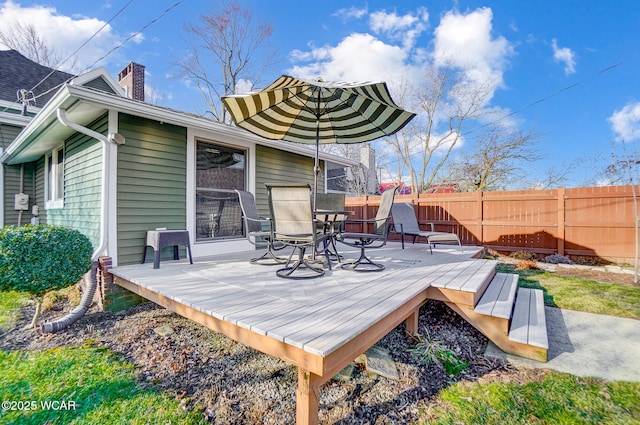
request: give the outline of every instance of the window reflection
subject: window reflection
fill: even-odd
[[[243,237],[243,232],[240,207],[238,197],[234,189],[245,190],[246,170],[246,152],[240,149],[202,141],[198,141],[196,155],[196,241]]]

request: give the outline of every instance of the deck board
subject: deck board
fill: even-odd
[[[482,297],[476,306],[475,311],[481,314],[506,319],[510,319],[513,308],[513,302],[517,286],[518,275],[502,273],[497,273],[485,291]]]
[[[549,348],[547,334],[545,312],[544,307],[543,292],[540,290],[534,290],[530,300],[531,304],[530,310],[529,331],[528,344],[544,348]]]
[[[504,283],[493,308],[492,315],[499,318],[510,319],[513,308],[513,303],[518,286],[518,282],[519,276],[515,274],[505,274],[505,279]]]
[[[111,270],[114,275],[218,319],[320,356],[327,356],[383,318],[392,313],[409,299],[433,285],[443,281],[447,285],[461,285],[455,281],[462,277],[467,281],[474,271],[482,267],[484,260],[470,259],[478,250],[471,247],[461,253],[452,247],[434,250],[434,255],[429,254],[428,247],[419,245],[403,250],[398,249],[399,244],[389,243],[387,247],[369,251],[372,258],[385,264],[386,268],[383,272],[361,273],[335,267],[323,277],[301,281],[282,279],[275,276],[276,266],[251,265],[247,261],[255,252],[227,255],[202,261],[197,259],[193,265],[183,262],[162,262],[160,269],[152,269],[151,264],[117,267]],[[357,256],[357,251],[345,251],[346,258]]]
[[[531,289],[525,288],[519,288],[518,290],[509,333],[509,339],[516,342],[527,344],[528,338],[530,307]]]
[[[427,278],[422,269],[412,269],[403,275],[403,284],[401,289],[395,288],[386,281],[381,281],[370,288],[368,293],[363,294],[363,300],[346,299],[342,302],[349,304],[353,301],[359,302],[359,309],[342,308],[339,304],[334,308],[340,312],[333,315],[331,305],[327,306],[328,310],[321,316],[323,320],[317,320],[311,325],[287,337],[293,339],[302,339],[302,344],[313,346],[322,353],[332,351],[341,341],[350,339],[365,325],[376,321],[398,308],[407,297],[413,297],[417,292],[424,291]],[[314,342],[322,339],[322,344]],[[371,295],[375,292],[376,296]]]

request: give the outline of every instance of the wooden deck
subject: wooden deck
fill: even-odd
[[[297,423],[317,423],[318,395],[319,387],[399,324],[406,320],[408,332],[416,332],[419,306],[428,298],[444,297],[449,303],[454,294],[471,294],[470,302],[473,307],[493,277],[491,261],[473,258],[482,251],[477,247],[465,247],[462,253],[455,247],[445,248],[440,246],[430,255],[426,244],[412,245],[402,250],[399,243],[389,243],[386,247],[369,251],[373,260],[385,264],[385,271],[369,273],[349,271],[335,267],[322,277],[297,281],[278,278],[274,275],[278,266],[251,265],[248,261],[256,251],[193,261],[193,265],[183,262],[162,262],[159,269],[153,270],[151,264],[118,267],[111,270],[117,284],[179,314],[265,353],[275,356],[299,368],[297,399]],[[340,247],[346,258],[357,258],[357,252]],[[439,296],[428,296],[435,289]]]

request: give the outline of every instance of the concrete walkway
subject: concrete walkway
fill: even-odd
[[[603,379],[640,382],[640,320],[630,319],[545,307],[549,343],[548,362],[543,363],[507,354],[490,342],[486,351],[487,356],[500,358],[518,366],[550,369],[584,377],[595,377]]]

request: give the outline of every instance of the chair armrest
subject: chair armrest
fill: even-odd
[[[418,222],[419,224],[423,224],[430,225],[430,227],[432,232],[435,231],[434,223],[429,221],[423,220],[419,220]]]
[[[248,217],[244,217],[246,220],[254,222],[258,222],[262,223],[269,222],[272,220],[269,218],[265,218],[261,217],[257,219]]]
[[[377,221],[374,219],[349,219],[344,221],[346,222],[344,223],[365,223]]]

